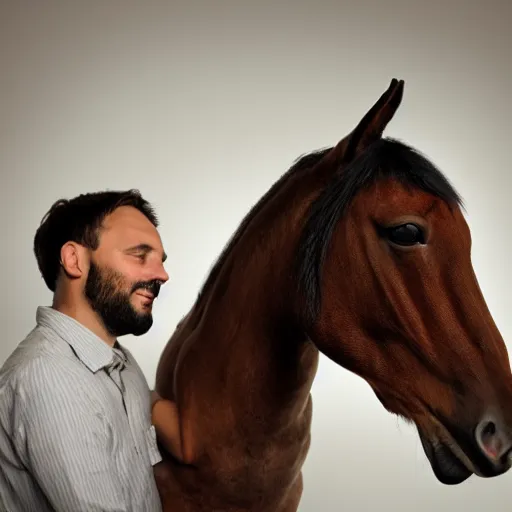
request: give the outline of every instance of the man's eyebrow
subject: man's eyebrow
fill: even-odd
[[[142,252],[147,253],[151,252],[155,250],[154,247],[153,247],[148,244],[142,243],[135,246],[128,248],[126,252]],[[167,259],[167,255],[164,250],[164,252],[162,258],[162,262],[165,262]]]

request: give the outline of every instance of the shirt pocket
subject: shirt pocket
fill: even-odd
[[[155,426],[151,425],[145,432],[145,439],[147,450],[149,456],[150,462],[152,466],[162,461],[162,457],[158,448]]]

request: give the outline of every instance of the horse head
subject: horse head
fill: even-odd
[[[306,226],[299,244],[298,275],[301,316],[308,336],[326,356],[366,380],[386,409],[414,423],[436,477],[445,484],[459,484],[474,473],[484,477],[500,475],[509,469],[512,444],[512,381],[507,349],[483,297],[471,262],[471,233],[463,215],[461,198],[448,180],[434,164],[416,150],[396,140],[383,138],[382,133],[401,103],[404,81],[393,80],[389,87],[352,132],[325,154],[312,171],[327,176],[327,184],[312,203]]]

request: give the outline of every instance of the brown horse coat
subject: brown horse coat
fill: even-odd
[[[312,412],[311,389],[320,352],[367,381],[387,410],[414,422],[437,479],[448,484],[461,483],[473,473],[492,477],[509,469],[508,455],[512,444],[512,388],[507,350],[483,299],[471,264],[471,234],[462,214],[460,198],[443,174],[427,159],[401,142],[382,138],[383,131],[401,103],[404,83],[396,79],[351,133],[335,146],[301,158],[269,191],[249,213],[212,270],[196,302],[168,342],[157,368],[156,390],[177,403],[183,460],[168,455],[155,471],[165,511],[296,512],[303,488],[301,469],[308,452]]]

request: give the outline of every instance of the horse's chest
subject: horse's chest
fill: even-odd
[[[293,485],[301,471],[302,466],[306,458],[310,444],[310,431],[311,411],[309,406],[303,416],[293,424],[284,429],[265,436],[241,436],[239,440],[232,439],[230,443],[224,443],[216,448],[212,454],[210,470],[214,476],[215,481],[223,494],[234,497],[244,497],[250,502],[261,498],[286,494],[286,489]]]

